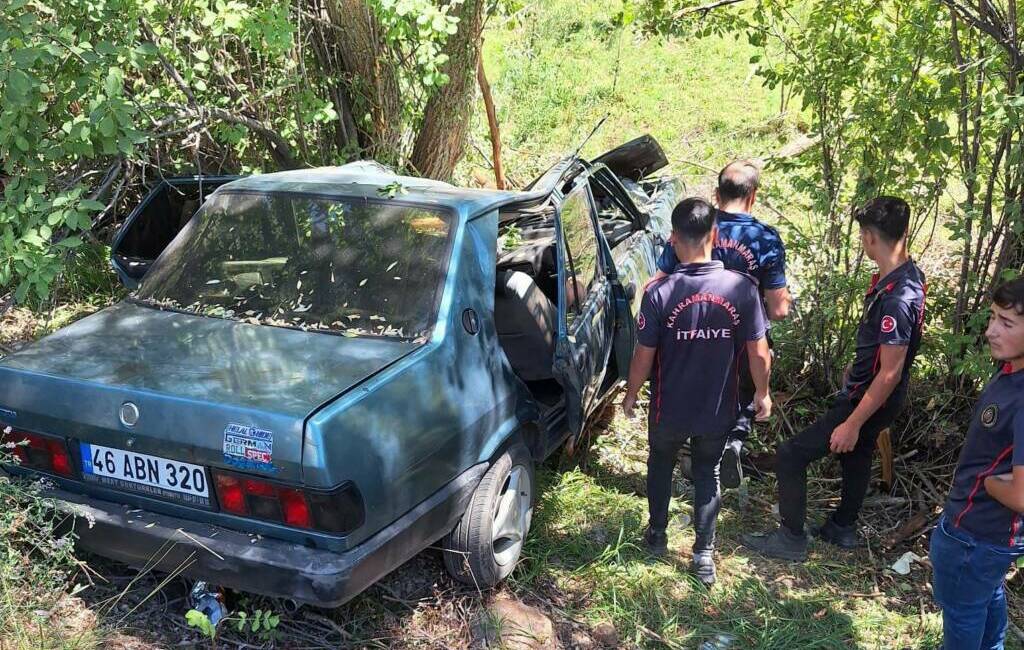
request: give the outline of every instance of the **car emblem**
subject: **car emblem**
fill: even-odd
[[[138,421],[140,414],[138,407],[133,402],[126,402],[121,405],[119,412],[119,419],[122,424],[127,427],[133,427]]]
[[[986,407],[983,411],[980,418],[981,422],[985,427],[990,428],[996,424],[998,416],[998,407],[994,404],[993,404]]]

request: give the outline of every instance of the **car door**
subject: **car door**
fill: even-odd
[[[594,204],[586,175],[581,173],[556,210],[556,226],[558,266],[558,314],[559,324],[553,366],[554,376],[564,389],[566,399],[567,421],[570,434],[576,438],[581,433],[587,416],[593,407],[606,372],[611,350],[615,319],[611,283],[607,276],[607,261],[602,251]]]
[[[635,343],[634,315],[638,312],[643,288],[656,271],[656,259],[661,238],[652,232],[647,215],[638,209],[616,177],[605,166],[596,166],[590,178],[592,194],[598,197],[599,212],[598,217],[602,230],[607,230],[606,224],[620,224],[628,222],[632,224],[632,232],[624,239],[617,238],[613,249],[606,237],[604,244],[608,246],[606,275],[611,285],[615,322],[613,338],[613,353],[618,376],[613,379],[626,379]],[[612,382],[606,379],[605,386],[611,386]]]
[[[116,235],[111,246],[111,262],[122,283],[130,289],[135,289],[153,262],[191,218],[209,195],[218,187],[239,177],[236,176],[193,176],[169,178],[160,180],[129,215]]]

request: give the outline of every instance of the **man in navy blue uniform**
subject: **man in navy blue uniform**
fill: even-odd
[[[769,319],[778,321],[787,317],[792,301],[785,273],[785,249],[778,232],[755,218],[750,213],[755,203],[760,180],[759,167],[750,161],[734,161],[721,170],[715,195],[719,210],[717,217],[718,232],[713,251],[713,259],[722,261],[725,268],[743,273],[755,279]],[[743,362],[740,369],[739,414],[731,432],[721,465],[721,480],[723,487],[737,487],[742,479],[741,450],[752,429],[754,388],[747,365]],[[671,240],[664,248],[659,260],[655,280],[672,272],[678,262]]]
[[[993,358],[1002,366],[981,394],[974,410],[944,510],[931,536],[930,556],[933,569],[933,594],[943,612],[944,648],[957,650],[1002,649],[1007,629],[1007,608],[1003,582],[1015,558],[1024,555],[1024,401],[1024,277],[1000,286],[993,293],[990,319],[986,334]]]
[[[649,448],[647,485],[650,519],[644,542],[657,555],[667,550],[667,525],[673,473],[681,446],[689,440],[693,456],[695,542],[693,548],[693,570],[702,582],[710,587],[716,576],[713,555],[716,519],[720,506],[718,469],[728,434],[737,418],[737,376],[740,363],[749,362],[755,388],[754,404],[757,418],[767,418],[772,407],[768,387],[770,354],[766,339],[767,323],[755,282],[747,276],[725,269],[721,261],[713,261],[711,256],[715,232],[715,210],[708,202],[692,197],[677,204],[672,215],[674,251],[680,261],[670,274],[647,285],[637,320],[637,343],[631,365],[623,409],[631,418],[639,390],[650,377],[652,382],[648,424]]]
[[[877,264],[878,270],[864,299],[864,312],[857,332],[855,358],[845,375],[843,388],[830,410],[804,431],[785,442],[777,449],[776,468],[781,526],[772,532],[744,537],[743,544],[768,556],[797,561],[806,559],[807,539],[804,529],[806,514],[806,470],[809,464],[833,452],[838,455],[842,471],[841,504],[814,533],[823,540],[846,549],[857,547],[856,521],[870,482],[872,457],[878,434],[893,422],[905,400],[911,367],[921,340],[925,304],[926,278],[907,253],[906,238],[910,217],[909,206],[900,198],[877,197],[855,213],[864,253]]]

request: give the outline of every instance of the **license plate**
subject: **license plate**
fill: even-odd
[[[85,479],[112,487],[144,493],[164,498],[169,498],[201,506],[210,506],[208,482],[205,469],[201,466],[139,453],[80,442],[83,475]]]

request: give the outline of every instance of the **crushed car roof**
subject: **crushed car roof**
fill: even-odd
[[[351,198],[381,199],[393,194],[394,199],[455,210],[461,217],[471,217],[523,199],[527,195],[522,192],[467,188],[458,187],[442,181],[398,175],[379,163],[367,160],[336,167],[324,167],[294,170],[249,176],[229,183],[219,188],[217,192],[246,191],[268,192],[273,191],[306,193]]]

